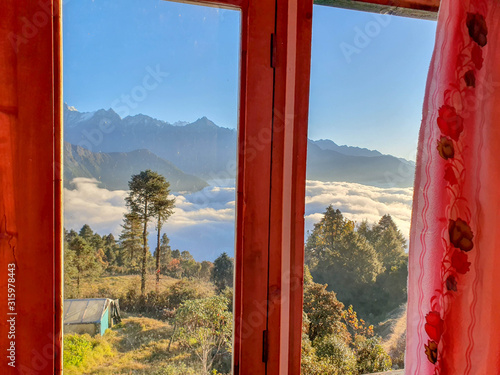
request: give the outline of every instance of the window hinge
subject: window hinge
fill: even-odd
[[[268,359],[268,330],[264,330],[263,333],[263,347],[262,358],[262,362],[267,363]]]
[[[275,68],[276,66],[276,37],[274,33],[272,35],[271,33],[270,48],[270,64],[271,68]]]

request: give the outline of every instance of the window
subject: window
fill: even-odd
[[[147,374],[164,371],[182,374],[230,373],[231,367],[235,225],[235,189],[237,173],[238,105],[240,38],[240,11],[228,9],[151,0],[146,2],[129,1],[118,4],[108,1],[71,3],[63,7],[64,23],[64,199],[65,236],[64,245],[64,369],[69,372],[109,371],[122,374],[136,367]],[[101,303],[98,315],[88,313],[97,300]]]
[[[244,0],[223,0],[216,2],[200,1],[199,4],[216,5],[241,10],[241,69],[239,117],[237,203],[236,217],[235,322],[233,368],[235,374],[298,374],[300,370],[300,323],[302,319],[303,227],[307,122],[312,4],[308,2],[248,2]],[[2,89],[0,97],[1,139],[0,148],[2,197],[0,201],[2,264],[16,264],[16,312],[23,315],[23,319],[14,320],[15,338],[13,345],[5,336],[2,341],[15,347],[14,366],[25,372],[60,373],[62,366],[61,348],[63,307],[62,302],[62,167],[62,116],[61,3],[52,0],[39,2],[7,2],[4,7],[3,26],[0,30],[4,43],[0,46],[4,63],[0,71]],[[425,3],[436,6],[436,1],[405,2],[410,8],[425,9]],[[12,370],[6,362],[2,362],[2,370],[7,373]],[[0,310],[6,317],[8,305],[2,304]]]
[[[426,78],[435,40],[435,22],[327,7],[314,6],[306,194],[305,237],[306,284],[304,288],[304,310],[305,314],[302,370],[304,375],[316,371],[366,374],[404,368],[408,261],[408,252],[417,142],[421,122]],[[377,361],[366,361],[365,353],[370,353]]]

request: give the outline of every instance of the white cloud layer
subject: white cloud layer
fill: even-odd
[[[183,196],[176,196],[175,211],[164,226],[164,230],[170,238],[170,245],[181,250],[189,250],[197,260],[213,260],[224,251],[232,255],[234,251],[235,186],[209,186],[201,191]],[[125,199],[128,191],[111,191],[100,187],[98,180],[86,178],[77,178],[72,181],[74,190],[64,189],[64,224],[67,229],[74,229],[78,231],[84,224],[89,224],[92,229],[102,235],[113,233],[117,239],[121,231],[123,215],[126,211]],[[149,228],[150,236],[150,249],[156,246],[155,228],[153,223]]]
[[[98,180],[87,178],[75,178],[70,182],[75,188],[74,190],[64,189],[64,224],[65,228],[79,230],[84,224],[88,224],[96,231],[102,234],[107,233],[119,234],[120,230],[120,226],[123,216],[126,211],[125,204],[125,198],[127,195],[127,191],[120,190],[112,191],[106,189],[100,188]]]
[[[176,196],[176,205],[174,214],[170,217],[164,228],[169,237],[172,248],[190,251],[197,260],[213,260],[224,251],[232,255],[234,247],[235,191],[234,182],[216,186],[210,186],[199,192],[182,196]],[[371,223],[375,223],[385,214],[390,214],[403,233],[407,237],[409,232],[411,212],[412,188],[380,188],[352,183],[308,181],[306,192],[306,230],[311,230],[314,223],[320,220],[327,206],[331,204],[342,211],[346,217],[359,223],[366,218]],[[65,213],[65,228],[79,230],[85,223],[100,234],[113,233],[117,238],[120,232],[123,215],[126,211],[125,202],[127,191],[111,191],[101,188],[97,180],[85,178],[77,178],[72,181],[75,189],[64,189]],[[154,235],[155,229],[153,224],[150,229],[151,244],[150,248],[154,248]]]
[[[412,198],[413,194],[413,188],[381,188],[353,183],[339,182],[331,182],[307,181],[306,192],[306,210],[305,214],[306,230],[312,230],[314,224],[320,220],[327,206],[332,204],[334,208],[338,209],[349,219],[359,223],[365,219],[370,223],[376,223],[384,214],[390,214],[406,238],[408,238],[410,227]]]

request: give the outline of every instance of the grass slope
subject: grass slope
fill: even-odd
[[[404,368],[404,357],[406,342],[407,311],[407,305],[404,304],[390,314],[387,320],[379,324],[377,330],[377,334],[383,338],[382,345],[384,349],[390,356],[393,362],[393,366],[397,366],[399,368]]]
[[[107,330],[105,335],[93,337],[86,335],[65,335],[64,370],[64,375],[100,374],[104,375],[125,374],[178,375],[195,375],[200,374],[200,366],[197,358],[193,358],[186,348],[179,347],[177,340],[173,340],[169,347],[169,343],[174,331],[173,327],[166,321],[155,319],[138,314],[127,313],[122,310],[122,322]],[[138,290],[140,285],[140,275],[125,275],[123,276],[104,276],[94,281],[82,284],[80,298],[94,298],[98,297],[119,298],[123,301],[124,296],[131,290]],[[195,288],[200,295],[209,296],[214,295],[214,288],[211,283],[199,280],[193,281],[184,281],[189,288]],[[173,285],[180,283],[179,279],[163,276],[160,280],[160,293],[167,292]],[[155,275],[148,275],[146,281],[146,291],[155,290]]]
[[[169,349],[169,343],[174,328],[165,322],[149,318],[131,316],[123,319],[121,323],[106,331],[104,336],[93,340],[94,347],[91,352],[87,353],[80,366],[65,366],[64,375],[96,374],[103,375],[126,374],[143,374],[160,375],[197,374],[198,364],[184,348],[180,348],[174,339]]]

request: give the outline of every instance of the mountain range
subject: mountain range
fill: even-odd
[[[173,191],[197,191],[208,185],[206,180],[213,179],[221,176],[234,177],[234,170],[229,163],[236,161],[237,130],[217,126],[205,116],[192,123],[180,122],[172,124],[141,114],[122,118],[111,109],[84,113],[66,105],[64,109],[65,152],[65,180],[69,181],[75,177],[92,177],[102,182],[103,186],[109,189],[127,189],[127,183],[131,175],[147,168],[155,170],[164,175],[170,183]],[[340,146],[330,140],[321,139],[316,141],[308,140],[308,157],[307,178],[312,180],[353,182],[382,187],[412,187],[413,183],[415,163],[368,149],[349,146]]]
[[[205,117],[184,125],[171,124],[140,114],[122,119],[112,110],[100,110],[89,113],[80,113],[71,108],[66,106],[64,113],[64,119],[65,141],[75,145],[79,145],[95,152],[129,152],[140,149],[147,149],[159,157],[169,161],[184,172],[206,179],[226,170],[228,162],[236,160],[236,130],[220,127]]]
[[[380,187],[412,187],[414,178],[415,168],[415,162],[402,159],[389,155],[384,155],[378,152],[364,149],[359,149],[352,147],[335,151],[329,148],[325,149],[320,147],[317,142],[308,140],[307,163],[307,179],[310,180],[343,182],[352,182]],[[360,153],[364,154],[368,151],[380,154],[376,156],[356,156],[358,149]]]

